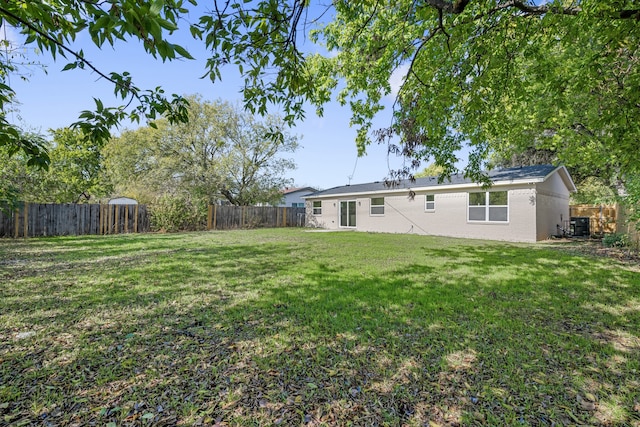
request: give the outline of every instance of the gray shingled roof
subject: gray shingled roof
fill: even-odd
[[[451,175],[450,180],[445,179],[443,183],[438,183],[438,177],[433,177],[417,178],[413,183],[408,180],[403,180],[399,184],[392,187],[386,186],[384,182],[378,182],[341,186],[332,188],[314,193],[306,196],[305,198],[319,197],[329,195],[378,192],[379,191],[390,191],[406,189],[412,189],[473,183],[471,179],[465,177],[461,174]],[[537,165],[533,166],[528,166],[493,170],[486,173],[493,182],[519,180],[526,179],[538,180],[544,178],[554,171],[558,167],[550,165]]]

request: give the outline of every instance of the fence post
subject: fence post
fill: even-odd
[[[106,235],[108,234],[109,230],[109,205],[103,205],[104,215],[104,230],[103,234]]]
[[[114,205],[114,234],[118,234],[119,232],[119,215],[120,205]]]
[[[137,203],[135,206],[134,226],[134,233],[137,233],[138,231],[138,219],[139,207]]]
[[[287,209],[285,206],[283,209],[283,227],[285,227],[286,229],[287,223],[286,219],[287,217]]]
[[[23,222],[24,220],[23,227],[23,237],[26,238],[28,237],[28,208],[29,204],[25,202],[24,207],[24,215]]]
[[[14,238],[18,238],[19,234],[19,209],[17,209],[15,210],[14,219]]]
[[[101,204],[100,206],[101,226],[100,234],[102,235],[106,235],[107,233],[107,205]]]

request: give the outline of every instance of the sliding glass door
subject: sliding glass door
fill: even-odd
[[[356,227],[356,201],[340,201],[340,227]]]

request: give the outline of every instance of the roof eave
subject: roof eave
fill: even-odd
[[[434,186],[409,187],[397,188],[392,188],[381,190],[344,193],[332,193],[324,195],[313,195],[313,194],[302,197],[303,199],[341,197],[346,197],[362,195],[374,195],[394,193],[398,193],[411,190],[415,192],[451,190],[472,189],[481,189],[483,184],[475,183],[464,183],[462,184],[446,184]],[[542,182],[547,178],[532,178],[513,180],[496,181],[492,183],[492,187],[498,187],[512,185],[530,185]]]
[[[561,178],[567,187],[570,193],[574,193],[577,192],[577,188],[574,182],[565,166],[558,166],[544,178],[544,180],[548,179],[552,175],[557,172],[560,174]]]

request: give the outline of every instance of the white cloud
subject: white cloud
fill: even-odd
[[[388,96],[395,100],[401,87],[405,80],[407,74],[409,70],[409,64],[403,64],[394,70],[389,79],[389,83],[391,87],[391,92]]]

